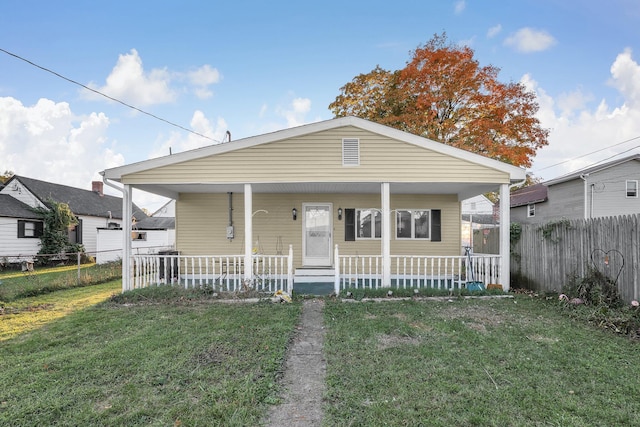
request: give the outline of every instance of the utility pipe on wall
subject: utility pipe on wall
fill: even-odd
[[[584,196],[583,194],[584,200],[584,219],[588,219],[589,217],[588,204],[588,178],[589,174],[581,174],[580,177],[583,180],[584,184]]]

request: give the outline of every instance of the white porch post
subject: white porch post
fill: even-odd
[[[244,200],[245,238],[244,247],[245,245],[244,264],[244,280],[251,281],[253,277],[252,254],[252,250],[253,246],[252,241],[252,214],[253,210],[252,205],[252,188],[251,184],[244,184]]]
[[[500,240],[499,249],[501,257],[500,274],[501,283],[502,287],[505,292],[510,289],[510,199],[509,184],[502,184],[500,188]]]
[[[123,188],[123,224],[122,228],[123,232],[123,246],[122,269],[122,292],[132,289],[131,283],[132,279],[131,256],[132,251],[131,248],[132,213],[132,187],[126,183]]]
[[[390,190],[390,186],[388,182],[381,183],[382,226],[381,234],[382,246],[382,287],[391,287],[391,252],[390,248],[391,230]]]

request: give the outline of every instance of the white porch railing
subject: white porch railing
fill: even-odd
[[[288,255],[264,255],[260,254],[252,256],[252,280],[246,280],[244,260],[244,255],[194,256],[147,254],[132,256],[131,289],[123,289],[123,291],[157,285],[172,283],[182,285],[186,288],[197,288],[210,287],[213,291],[226,292],[237,292],[249,290],[270,293],[280,290],[291,293],[293,286],[293,253],[291,247]]]
[[[450,290],[455,289],[463,289],[467,282],[476,281],[482,282],[486,285],[492,283],[500,283],[500,255],[471,255],[471,264],[466,256],[435,256],[391,255],[391,287],[400,288],[429,288]],[[342,289],[353,288],[363,288],[376,289],[385,287],[382,281],[382,270],[383,260],[381,255],[342,255],[336,254],[336,269],[335,292],[339,293]]]
[[[290,246],[288,255],[253,255],[251,262],[252,280],[246,280],[243,255],[193,256],[148,254],[132,256],[131,287],[122,291],[169,283],[179,284],[187,288],[209,287],[216,292],[239,292],[249,290],[271,293],[281,290],[289,293],[293,292],[293,250]],[[471,255],[471,264],[466,256],[435,256],[391,255],[390,287],[397,288],[463,289],[469,281],[500,284],[500,255],[477,255]],[[350,288],[361,288],[376,289],[386,287],[382,279],[383,258],[379,255],[340,255],[336,246],[335,251],[335,292]]]

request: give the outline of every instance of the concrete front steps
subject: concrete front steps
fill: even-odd
[[[334,291],[335,269],[323,267],[319,267],[317,268],[300,268],[295,270],[294,279],[293,292],[299,294],[324,296],[330,294]]]

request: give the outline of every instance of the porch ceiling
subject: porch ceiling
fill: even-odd
[[[308,193],[379,194],[381,190],[380,183],[376,182],[299,182],[295,183],[252,183],[252,192],[257,193]],[[457,194],[460,201],[467,198],[493,191],[498,191],[500,184],[494,183],[431,183],[390,183],[390,193],[395,194]],[[240,183],[183,183],[179,184],[134,184],[134,188],[176,199],[180,193],[225,193],[229,192],[240,193],[244,192],[244,184]]]

